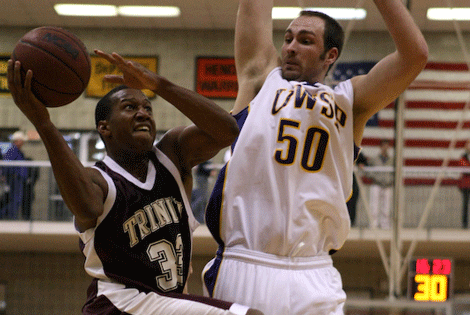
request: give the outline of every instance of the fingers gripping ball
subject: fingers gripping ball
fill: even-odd
[[[27,70],[31,69],[33,73],[31,88],[36,97],[48,107],[56,107],[63,106],[77,99],[83,92],[87,86],[90,78],[91,68],[90,57],[84,44],[72,33],[64,29],[56,27],[47,26],[34,29],[25,34],[18,42],[14,49],[12,56],[13,61],[19,60],[21,64],[22,79],[24,80]]]

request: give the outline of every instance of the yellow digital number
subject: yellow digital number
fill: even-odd
[[[414,279],[416,283],[418,283],[417,287],[417,291],[414,296],[415,301],[429,301],[430,293],[430,275],[424,274],[417,274]]]
[[[435,275],[421,274],[417,274],[414,279],[417,284],[417,291],[414,295],[414,300],[419,301],[424,301],[443,302],[447,300],[447,292],[448,280],[445,275]]]
[[[444,275],[432,275],[431,278],[431,283],[430,300],[434,302],[442,302],[446,301],[447,297],[447,287],[448,281],[446,276]]]

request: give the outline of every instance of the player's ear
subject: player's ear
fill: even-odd
[[[104,137],[107,137],[109,134],[110,133],[108,123],[106,120],[103,120],[98,122],[97,130],[100,135]]]
[[[339,55],[339,51],[337,47],[333,47],[327,52],[325,60],[329,66],[330,65],[332,64],[338,59]]]

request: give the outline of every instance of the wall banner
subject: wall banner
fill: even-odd
[[[10,92],[8,88],[7,77],[7,72],[8,60],[12,57],[9,55],[0,55],[0,96],[10,96]]]
[[[234,58],[210,57],[198,57],[196,61],[196,92],[208,98],[222,98],[235,99],[238,91],[238,86],[235,65]]]
[[[86,96],[100,98],[107,94],[109,91],[118,85],[102,81],[105,74],[112,74],[117,75],[122,74],[118,67],[110,63],[106,60],[98,56],[90,56],[91,60],[91,74],[90,81],[86,90]],[[158,57],[135,57],[123,56],[124,59],[138,62],[151,71],[157,73],[158,63]],[[145,95],[150,98],[156,97],[154,92],[148,90],[144,90]]]

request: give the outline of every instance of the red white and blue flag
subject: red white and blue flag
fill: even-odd
[[[470,106],[466,103],[470,103],[470,73],[466,64],[462,63],[450,63],[430,62],[402,96],[405,102],[404,117],[404,147],[403,151],[404,165],[413,167],[428,166],[441,166],[445,158],[449,159],[448,166],[459,166],[458,162],[466,142],[470,140]],[[361,146],[366,156],[374,156],[378,154],[379,150],[378,146],[381,139],[388,139],[393,141],[395,137],[395,105],[391,104],[379,112],[366,126]],[[334,80],[342,80],[368,71],[373,63],[370,62],[339,63],[334,73]],[[455,139],[455,144],[452,149],[452,139]]]

